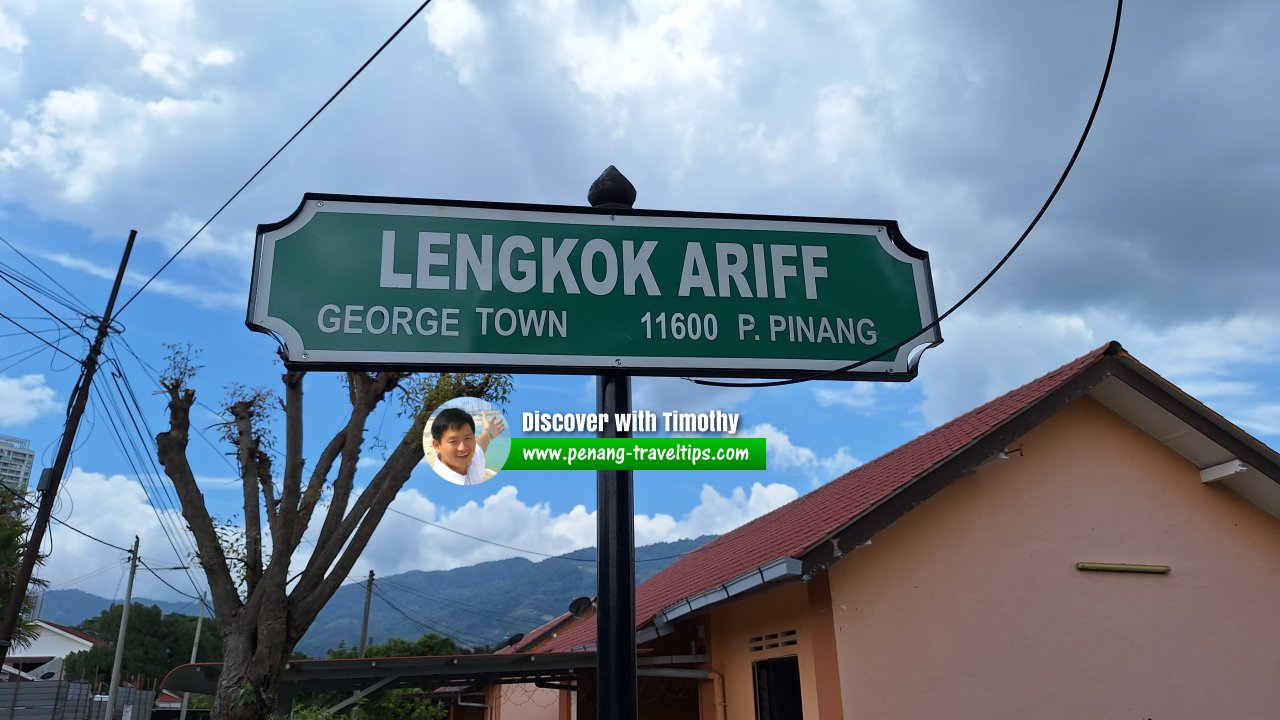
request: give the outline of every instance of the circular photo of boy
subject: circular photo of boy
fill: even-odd
[[[458,485],[476,485],[488,480],[500,471],[506,459],[510,446],[510,439],[505,433],[506,423],[501,411],[490,402],[477,398],[463,397],[446,402],[432,415],[424,429],[424,441],[425,460],[441,478]]]

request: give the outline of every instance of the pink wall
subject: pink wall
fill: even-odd
[[[538,687],[531,683],[496,685],[500,699],[500,706],[495,720],[559,720],[562,695],[560,691]]]
[[[829,570],[846,718],[972,718],[1156,720],[1280,717],[1280,522],[1224,487],[1201,484],[1197,469],[1093,400],[1085,397],[1013,444],[1024,452],[961,478]],[[1079,561],[1161,564],[1173,567],[1168,576],[1080,572],[1074,566]]]
[[[753,663],[763,659],[795,655],[798,659],[802,691],[802,702],[806,717],[816,717],[817,698],[812,650],[813,646],[807,595],[801,583],[791,583],[738,600],[712,612],[712,631],[711,668],[721,673],[724,679],[727,720],[755,720],[755,712]],[[797,645],[750,652],[749,638],[786,630],[796,630]]]

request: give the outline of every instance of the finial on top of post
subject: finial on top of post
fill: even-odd
[[[629,180],[618,171],[615,166],[610,164],[592,184],[588,191],[587,198],[590,205],[596,208],[632,209],[637,195],[636,189]]]

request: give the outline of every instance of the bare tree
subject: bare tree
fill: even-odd
[[[222,636],[224,663],[213,704],[213,720],[256,720],[269,716],[276,702],[283,667],[302,636],[351,571],[388,507],[423,456],[422,433],[432,410],[451,398],[469,396],[504,402],[511,386],[509,376],[493,374],[434,374],[413,376],[400,372],[346,373],[350,413],[310,465],[303,458],[303,371],[289,369],[283,376],[283,401],[264,391],[239,391],[226,408],[232,417],[225,434],[236,450],[243,489],[243,559],[227,552],[219,537],[219,527],[208,511],[187,456],[192,407],[197,396],[190,385],[197,369],[190,352],[173,348],[162,384],[168,396],[169,429],[157,435],[158,457],[175,488],[208,581],[214,611]],[[353,498],[355,476],[368,419],[376,407],[395,393],[402,395],[412,421],[366,487]],[[265,429],[268,416],[276,407],[283,410],[284,428],[283,468],[274,467]],[[313,551],[301,572],[290,569],[300,542],[321,507],[321,525]],[[264,518],[269,536],[262,534]]]

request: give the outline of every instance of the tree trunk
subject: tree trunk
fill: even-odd
[[[214,697],[212,720],[268,720],[273,714],[289,656],[324,604],[333,596],[366,546],[386,510],[423,456],[422,433],[430,410],[459,395],[503,400],[510,386],[506,375],[440,374],[412,391],[413,421],[382,466],[352,500],[367,417],[407,375],[400,372],[348,373],[352,409],[345,423],[323,449],[303,490],[301,370],[285,374],[286,447],[283,479],[278,495],[270,461],[257,426],[269,404],[266,392],[254,391],[232,406],[228,438],[237,449],[246,518],[244,558],[225,548],[186,455],[195,392],[185,385],[196,373],[189,352],[175,351],[161,383],[169,397],[169,430],[156,435],[158,457],[176,490],[188,526],[196,542],[222,638],[224,661]],[[304,570],[291,576],[290,564],[327,487],[330,494],[318,540]],[[270,531],[270,561],[263,563],[264,541],[260,513],[265,513]],[[231,570],[231,562],[242,562],[246,572],[240,587]],[[291,577],[297,582],[288,592]]]
[[[272,717],[279,689],[280,676],[288,659],[288,653],[283,642],[262,645],[258,641],[261,630],[254,618],[243,616],[230,631],[223,631],[223,667],[216,690],[211,717],[215,720],[266,720]]]

